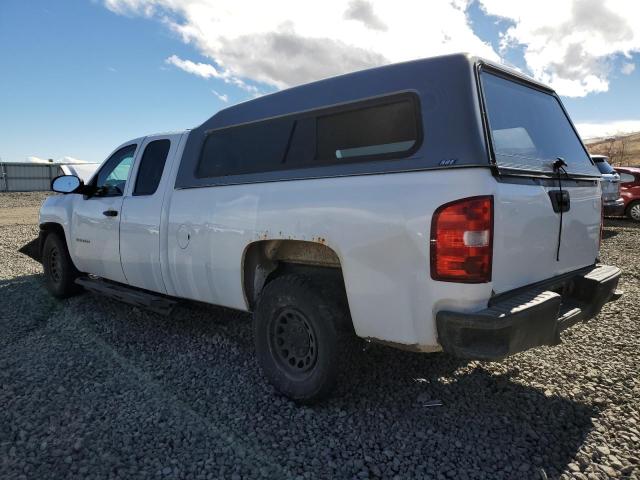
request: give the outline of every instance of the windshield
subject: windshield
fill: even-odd
[[[566,171],[570,174],[596,176],[600,175],[586,152],[556,97],[544,92],[487,72],[482,72],[481,76],[487,114],[497,165],[504,169],[534,172],[549,173],[553,171],[552,164],[559,156],[567,163]]]
[[[616,172],[606,160],[605,158],[594,158],[595,163],[599,170],[602,174],[615,174]]]

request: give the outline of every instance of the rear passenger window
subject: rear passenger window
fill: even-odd
[[[212,131],[206,136],[196,172],[197,178],[206,178],[258,173],[325,165],[329,163],[339,164],[365,160],[406,157],[416,150],[421,140],[421,129],[418,100],[414,94],[403,93],[379,99],[365,101],[337,107],[331,107]]]
[[[150,142],[146,147],[144,151],[138,171],[133,196],[151,195],[155,193],[158,187],[164,168],[170,147],[170,142],[167,138]]]
[[[406,100],[318,117],[317,123],[317,160],[326,161],[394,154],[411,151],[418,141],[418,123],[413,101]]]

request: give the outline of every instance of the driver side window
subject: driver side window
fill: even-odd
[[[96,176],[94,185],[97,189],[96,196],[119,196],[123,194],[125,186],[130,170],[132,166],[137,145],[134,144],[124,147],[113,154],[105,163]]]

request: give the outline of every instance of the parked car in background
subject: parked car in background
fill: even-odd
[[[601,185],[602,191],[603,213],[606,216],[624,216],[625,212],[625,205],[620,193],[620,176],[608,162],[609,158],[603,155],[591,155],[591,156],[602,175]]]
[[[616,171],[620,176],[621,194],[624,204],[624,212],[627,217],[635,221],[640,221],[640,167],[616,167]]]

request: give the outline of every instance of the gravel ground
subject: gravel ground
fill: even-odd
[[[19,192],[15,193],[0,193],[0,208],[12,208],[29,207],[34,208],[35,206],[36,213],[42,203],[48,196],[53,195],[53,192]]]
[[[639,328],[640,228],[619,220],[606,227],[602,260],[625,267],[621,286],[627,294],[589,323],[578,325],[563,334],[564,345],[531,351],[498,363],[459,361],[441,354],[413,354],[375,345],[365,350],[358,341],[345,361],[336,397],[316,407],[300,407],[276,395],[262,377],[255,362],[249,316],[228,310],[192,305],[181,305],[169,319],[88,294],[59,303],[44,292],[40,266],[14,251],[37,233],[33,225],[0,226],[0,297],[3,301],[0,335],[0,478],[181,478],[401,478],[510,479],[515,478],[640,479],[640,340]],[[13,197],[0,196],[0,207],[39,203],[43,196]],[[433,399],[443,402],[441,406],[427,406]]]

